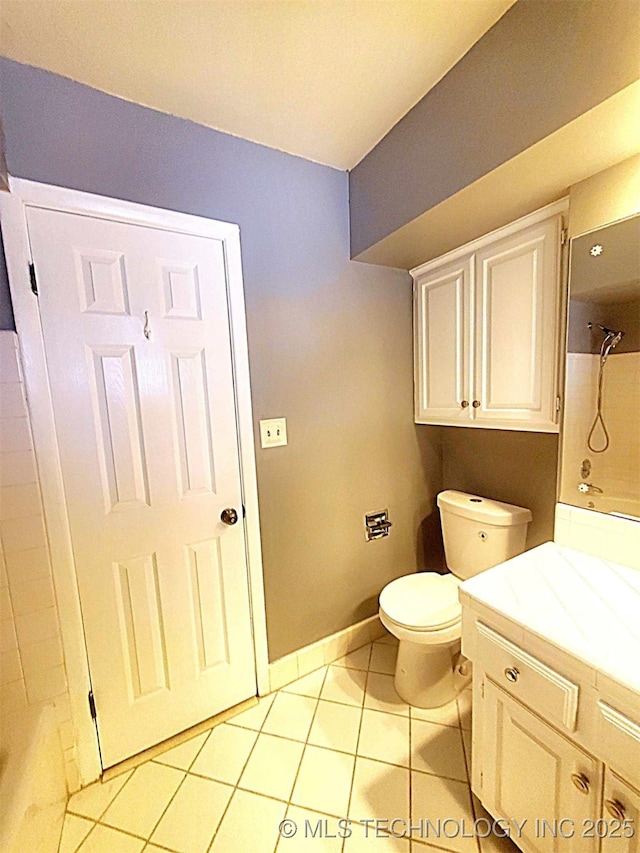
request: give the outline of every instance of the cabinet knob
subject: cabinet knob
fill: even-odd
[[[605,804],[607,810],[612,817],[622,822],[626,819],[626,813],[624,805],[618,799],[606,799]]]
[[[590,789],[590,780],[585,774],[581,773],[575,773],[571,775],[571,779],[574,785],[580,792],[585,794],[589,793]]]
[[[519,670],[515,667],[509,667],[504,670],[504,674],[507,680],[513,683],[517,682],[519,675]]]
[[[479,408],[481,404],[482,403],[478,400],[474,400],[472,403],[473,408]]]
[[[467,408],[469,405],[469,401],[467,400],[462,400],[460,404],[462,408]]]

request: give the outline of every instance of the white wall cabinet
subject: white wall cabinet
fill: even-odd
[[[562,214],[567,208],[566,201],[558,202],[412,271],[414,286],[415,420],[421,423],[558,432],[558,379],[563,300],[561,284],[561,250]]]

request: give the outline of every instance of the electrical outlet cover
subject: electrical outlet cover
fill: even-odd
[[[286,418],[277,418],[275,419],[260,420],[260,425],[261,447],[264,448],[286,445],[287,443]]]

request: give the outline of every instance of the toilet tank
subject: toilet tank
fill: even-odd
[[[441,522],[447,567],[459,579],[464,580],[519,554],[524,550],[528,525],[533,518],[529,509],[449,489],[438,494],[437,501],[441,516]]]

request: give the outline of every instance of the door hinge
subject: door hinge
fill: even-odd
[[[561,398],[562,397],[558,396],[556,398],[556,412],[560,412],[561,410]]]
[[[481,683],[481,698],[484,699],[485,693],[485,685],[484,678]]]
[[[562,228],[561,231],[561,245],[564,246],[568,243],[568,228]]]
[[[94,721],[98,720],[97,719],[97,714],[94,695],[91,690],[88,694],[88,700],[90,711],[91,716]]]
[[[243,518],[246,518],[246,508],[244,504],[242,506],[242,512]]]
[[[36,274],[35,267],[34,263],[29,263],[29,274],[31,289],[34,295],[38,296],[38,291]]]

